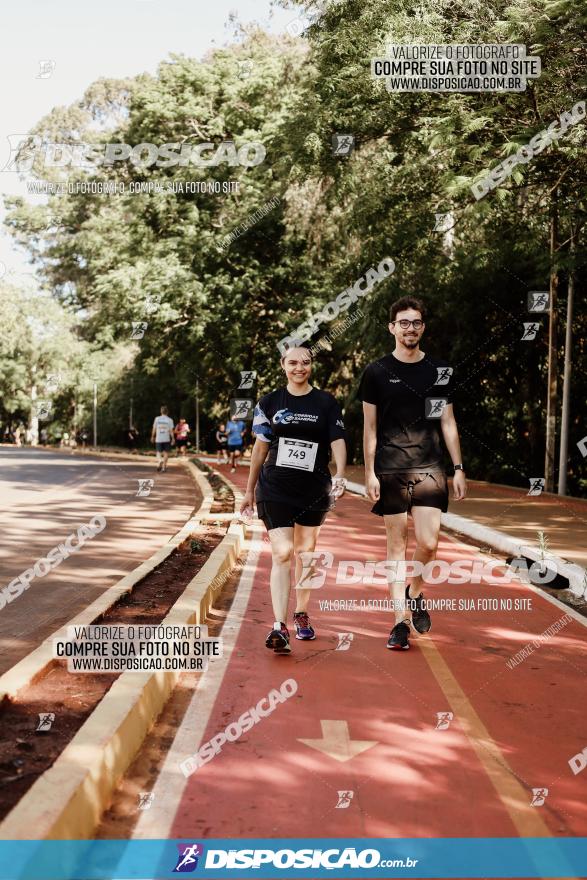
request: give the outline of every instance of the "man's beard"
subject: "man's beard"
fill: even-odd
[[[419,341],[416,337],[415,339],[406,339],[402,340],[405,347],[409,348],[413,348],[417,347]]]

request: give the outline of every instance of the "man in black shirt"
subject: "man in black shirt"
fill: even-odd
[[[424,565],[435,558],[442,514],[448,508],[448,488],[442,461],[441,434],[454,466],[453,488],[455,500],[462,500],[466,493],[466,482],[461,458],[459,437],[453,410],[454,371],[449,365],[425,354],[419,347],[424,330],[425,308],[421,300],[407,296],[393,303],[390,309],[389,331],[396,339],[393,353],[368,365],[363,374],[358,395],[363,402],[365,479],[368,497],[375,502],[372,512],[383,517],[386,526],[388,560],[405,561],[408,511],[412,514],[417,545],[413,558]],[[386,646],[391,649],[409,649],[410,623],[420,633],[428,632],[431,625],[429,613],[422,606],[422,578],[417,574],[407,586],[399,568],[389,576],[396,621]]]

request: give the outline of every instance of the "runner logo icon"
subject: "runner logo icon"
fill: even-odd
[[[345,809],[349,807],[354,796],[354,791],[350,790],[351,791],[338,791],[338,801],[335,808],[340,809]]]
[[[177,844],[179,852],[177,863],[172,872],[192,872],[197,868],[199,859],[203,854],[204,850],[202,844],[192,843],[190,844]]]
[[[295,589],[318,589],[323,586],[327,575],[326,568],[330,568],[333,565],[334,557],[332,553],[328,551],[301,551],[299,556],[302,566],[302,571],[298,582]]]
[[[425,416],[429,419],[436,418],[440,419],[449,400],[445,398],[438,399],[432,398],[425,398]]]
[[[436,728],[438,730],[443,730],[448,729],[452,720],[454,716],[452,712],[436,712],[437,719]]]
[[[50,730],[53,723],[55,719],[55,713],[39,713],[39,722],[35,732],[45,732]]]
[[[532,795],[531,806],[542,806],[545,802],[545,798],[547,797],[549,789],[547,788],[532,788]]]
[[[437,385],[444,385],[448,384],[453,372],[453,367],[437,367],[437,378],[434,384]]]

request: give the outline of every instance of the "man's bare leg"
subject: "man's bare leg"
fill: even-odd
[[[423,566],[435,559],[437,550],[441,520],[441,509],[431,507],[415,506],[411,511],[414,523],[416,546],[413,559],[421,562]],[[420,573],[411,578],[409,597],[416,598],[422,591],[422,577]]]
[[[394,562],[405,561],[408,529],[407,518],[407,513],[383,515],[386,530],[387,544],[387,559]],[[397,566],[394,566],[388,576],[390,594],[393,604],[396,624],[411,619],[410,611],[405,606],[405,593],[406,585],[405,578],[398,579]]]

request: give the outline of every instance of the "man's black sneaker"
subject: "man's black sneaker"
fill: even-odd
[[[397,623],[391,631],[387,644],[387,648],[396,650],[401,649],[405,650],[409,649],[409,639],[410,629],[408,624],[404,622]]]
[[[427,633],[431,628],[431,619],[428,611],[422,608],[422,599],[424,598],[422,592],[418,597],[414,598],[409,596],[409,585],[407,585],[405,594],[407,606],[412,611],[412,623],[417,632],[421,634]]]
[[[283,622],[275,622],[274,627],[267,637],[265,643],[267,648],[271,649],[278,654],[286,654],[291,652],[289,631]]]

